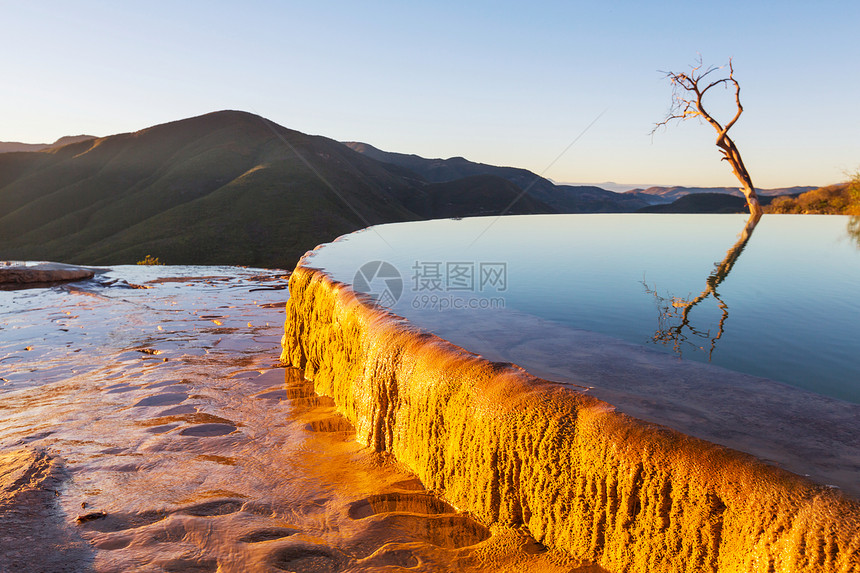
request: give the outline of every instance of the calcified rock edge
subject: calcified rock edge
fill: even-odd
[[[339,410],[357,427],[356,439],[377,451],[388,451],[415,472],[425,484],[459,509],[469,511],[486,525],[523,526],[541,543],[616,572],[693,571],[845,572],[860,571],[860,503],[841,493],[765,463],[752,456],[629,417],[601,400],[531,375],[514,365],[489,361],[412,326],[407,321],[358,297],[350,287],[309,266],[307,256],[292,273],[281,361],[302,369],[318,393],[333,397]]]
[[[59,263],[48,262],[29,266],[0,260],[0,288],[12,288],[22,285],[44,285],[59,282],[66,282],[92,278],[96,272],[92,269]]]

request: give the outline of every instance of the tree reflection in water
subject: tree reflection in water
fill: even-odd
[[[849,235],[853,240],[856,244],[859,249],[860,247],[860,216],[852,216],[849,220],[847,227],[847,231]]]
[[[723,260],[715,264],[715,269],[706,280],[706,288],[697,296],[689,300],[673,296],[662,297],[654,288],[649,287],[643,279],[642,283],[647,293],[653,295],[658,309],[658,328],[652,337],[652,342],[670,346],[681,357],[685,344],[706,351],[710,361],[718,340],[722,337],[728,315],[728,306],[719,295],[717,288],[727,277],[749,241],[761,217],[761,213],[752,213],[747,221],[737,241],[727,252]],[[715,334],[708,330],[697,328],[692,321],[691,310],[710,297],[717,301],[721,314]],[[849,226],[849,233],[853,223],[856,234],[852,234],[860,245],[860,218],[853,218]]]

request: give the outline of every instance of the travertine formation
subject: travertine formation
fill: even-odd
[[[735,572],[860,571],[860,503],[844,494],[767,464],[751,456],[621,414],[605,401],[532,376],[512,364],[491,362],[414,327],[402,319],[358,297],[351,288],[308,266],[305,260],[292,275],[281,361],[303,369],[318,393],[333,397],[339,410],[356,426],[358,440],[377,450],[390,452],[415,472],[426,485],[461,510],[469,511],[485,524],[522,525],[540,542],[615,572]]]
[[[0,285],[11,286],[29,284],[43,284],[72,281],[93,278],[94,270],[60,263],[43,263],[30,266],[20,265],[0,265]]]

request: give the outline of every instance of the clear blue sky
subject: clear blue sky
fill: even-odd
[[[860,2],[832,0],[821,2],[531,2],[384,2],[380,1],[246,2],[244,6],[213,2],[28,2],[0,0],[0,141],[48,142],[69,134],[110,135],[221,109],[239,109],[261,114],[284,126],[341,140],[361,140],[383,149],[436,157],[464,156],[476,161],[527,168],[559,181],[713,185],[737,184],[714,146],[712,128],[692,122],[648,135],[668,109],[671,89],[658,70],[684,70],[701,53],[706,63],[722,64],[733,57],[746,111],[733,133],[758,187],[827,184],[843,180],[845,171],[860,168]],[[605,114],[547,171],[549,164],[605,109]]]

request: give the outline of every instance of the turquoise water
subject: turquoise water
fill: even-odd
[[[801,215],[765,215],[727,275],[708,294],[706,281],[738,239],[747,218],[741,215],[678,215],[600,214],[492,217],[382,225],[347,236],[317,252],[306,264],[327,269],[336,279],[350,283],[420,325],[421,312],[449,312],[452,321],[462,320],[457,308],[514,309],[575,328],[599,332],[678,355],[682,360],[698,360],[787,383],[860,404],[860,300],[860,248],[848,232],[849,217]],[[703,298],[689,310],[684,323],[684,306],[701,294]]]

